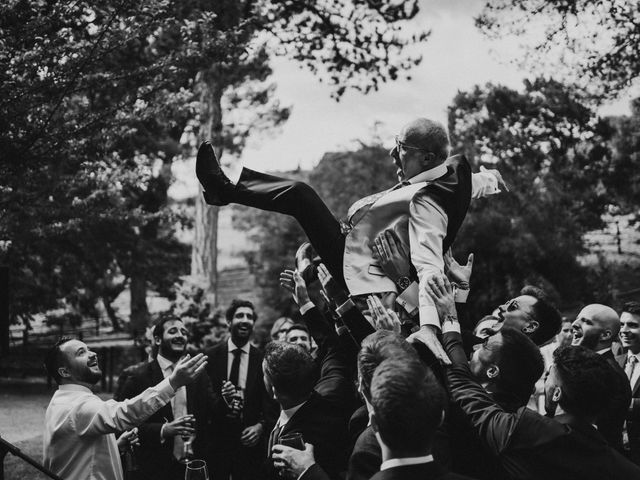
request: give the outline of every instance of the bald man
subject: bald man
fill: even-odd
[[[497,170],[485,171],[472,175],[469,162],[461,155],[449,157],[450,143],[447,131],[440,123],[422,118],[412,121],[403,127],[390,154],[397,168],[398,184],[391,189],[368,196],[354,203],[349,210],[346,222],[339,222],[313,190],[306,184],[260,173],[244,168],[237,184],[233,184],[222,172],[210,143],[204,142],[199,149],[196,164],[196,174],[203,187],[205,200],[212,205],[240,204],[291,215],[298,221],[332,276],[354,296],[371,294],[400,293],[396,301],[408,311],[419,311],[421,324],[424,328],[423,340],[443,361],[447,357],[435,336],[440,322],[432,302],[424,287],[428,278],[443,271],[443,253],[451,246],[466,214],[470,200],[499,192],[499,185],[504,184]],[[407,277],[387,278],[376,259],[374,239],[387,229],[393,230],[410,256],[422,289]],[[345,303],[338,311],[351,308],[353,304]]]
[[[612,343],[618,336],[620,329],[620,318],[614,309],[608,306],[600,304],[591,304],[586,306],[580,311],[572,325],[573,333],[572,345],[580,345],[590,349],[600,354],[607,360],[616,379],[616,388],[611,393],[611,404],[604,414],[599,418],[596,425],[609,444],[621,452],[623,451],[623,439],[622,434],[624,422],[631,399],[631,389],[625,373],[617,361],[611,349]]]

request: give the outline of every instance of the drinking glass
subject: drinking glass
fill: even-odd
[[[185,480],[209,480],[208,470],[205,460],[191,460],[186,464],[185,475]]]

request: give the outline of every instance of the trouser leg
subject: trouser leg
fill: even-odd
[[[296,219],[305,232],[311,244],[319,255],[331,274],[340,284],[345,285],[342,267],[343,261],[345,238],[341,231],[340,224],[322,200],[312,188],[304,182],[286,179],[244,168],[241,177],[232,194],[224,200],[264,210],[272,211],[292,216]]]

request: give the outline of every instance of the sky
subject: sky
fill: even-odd
[[[304,169],[312,168],[322,157],[325,152],[355,148],[357,140],[367,141],[371,139],[374,125],[381,122],[378,132],[385,144],[391,145],[393,137],[405,123],[417,117],[426,117],[446,123],[446,110],[456,93],[487,82],[496,83],[521,90],[523,79],[532,75],[507,62],[517,53],[512,40],[492,41],[485,38],[474,25],[474,17],[481,11],[484,0],[422,0],[420,4],[421,11],[411,22],[411,28],[431,29],[431,36],[419,49],[423,57],[422,63],[413,69],[411,80],[383,84],[379,91],[364,95],[355,91],[347,91],[339,103],[329,97],[332,90],[294,62],[283,58],[274,58],[272,79],[277,85],[276,94],[282,104],[291,107],[291,115],[283,127],[268,136],[262,134],[250,139],[232,176],[237,176],[241,165],[262,171]],[[193,161],[174,166],[178,181],[175,188],[195,194],[197,189],[193,172]],[[600,114],[630,114],[628,105],[631,95],[627,94],[614,103],[602,106]]]

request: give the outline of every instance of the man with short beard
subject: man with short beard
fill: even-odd
[[[184,476],[184,464],[190,457],[205,458],[208,451],[207,436],[212,417],[213,391],[207,375],[202,375],[198,380],[187,388],[180,389],[173,400],[153,415],[139,428],[140,446],[136,456],[139,469],[136,478],[140,480],[171,480]],[[153,329],[153,340],[157,354],[154,359],[140,363],[126,370],[126,378],[114,396],[117,401],[131,398],[150,386],[171,375],[178,361],[185,355],[188,341],[188,332],[183,322],[172,314],[163,313]]]
[[[52,397],[45,416],[45,429],[43,439],[44,466],[64,479],[123,480],[123,474],[115,434],[137,426],[172,399],[180,389],[194,381],[206,367],[206,358],[201,354],[191,358],[185,358],[179,361],[169,376],[152,385],[134,398],[122,402],[104,401],[90,391],[102,375],[97,356],[85,343],[75,339],[63,338],[48,351],[45,361],[46,370],[56,381],[59,387]]]
[[[266,454],[266,442],[265,433],[269,431],[275,421],[276,405],[268,399],[263,380],[262,369],[263,356],[260,351],[249,343],[257,316],[254,306],[250,301],[234,299],[225,313],[230,335],[228,340],[213,347],[206,352],[210,359],[207,371],[217,398],[213,406],[214,416],[211,432],[212,441],[210,470],[212,478],[228,479],[231,474],[234,480],[255,479],[262,478],[261,467]]]
[[[599,417],[596,424],[600,432],[614,448],[621,452],[623,451],[623,439],[622,432],[626,415],[631,399],[631,389],[627,378],[624,372],[617,362],[611,348],[613,341],[618,338],[620,327],[620,320],[615,310],[609,306],[598,304],[591,304],[584,307],[578,314],[572,325],[573,333],[572,346],[580,345],[598,353],[607,360],[615,380],[615,387],[610,393],[610,405]]]

